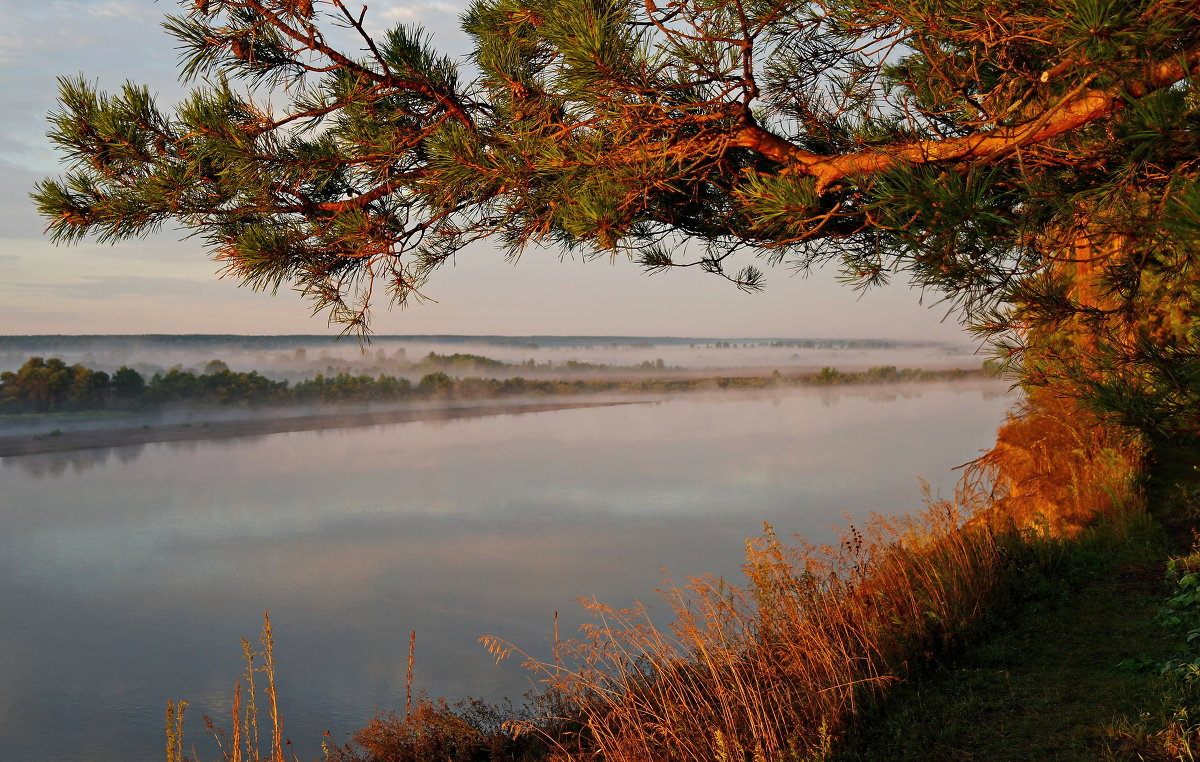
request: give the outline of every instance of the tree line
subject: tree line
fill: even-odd
[[[878,366],[861,372],[843,372],[827,367],[816,373],[783,376],[779,371],[764,377],[724,377],[673,379],[604,380],[600,379],[550,380],[511,378],[453,377],[441,370],[427,373],[416,384],[406,378],[387,375],[321,374],[294,383],[272,380],[255,371],[236,372],[217,359],[208,363],[201,374],[175,367],[147,378],[136,370],[123,365],[110,374],[78,363],[69,366],[63,359],[35,357],[28,359],[18,370],[0,372],[0,414],[109,410],[138,410],[173,404],[206,406],[310,404],[401,401],[408,399],[474,399],[529,395],[562,395],[608,392],[665,392],[707,389],[750,389],[786,385],[827,385],[857,383],[886,383],[960,378],[970,374],[963,371],[935,371]]]
[[[175,402],[221,404],[240,402],[265,402],[286,400],[288,383],[281,381],[273,381],[256,372],[233,372],[219,360],[209,363],[200,375],[177,367],[154,374],[148,380],[135,369],[122,365],[111,374],[79,364],[68,365],[61,358],[30,357],[18,370],[0,373],[0,412],[8,413],[108,409],[129,409]]]

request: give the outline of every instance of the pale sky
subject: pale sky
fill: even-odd
[[[159,28],[163,15],[180,9],[168,0],[0,0],[0,177],[0,334],[79,333],[339,333],[294,292],[283,290],[273,298],[215,277],[218,269],[197,243],[169,232],[147,239],[108,245],[89,243],[57,248],[42,237],[42,225],[27,196],[36,180],[59,173],[58,159],[47,140],[45,114],[55,107],[56,76],[82,74],[114,91],[127,79],[147,84],[166,104],[184,92],[176,80],[174,41]],[[919,292],[900,285],[861,294],[837,283],[831,272],[796,278],[785,267],[769,270],[764,293],[745,295],[724,280],[689,269],[649,277],[629,261],[560,261],[555,252],[531,250],[514,266],[489,247],[477,245],[435,274],[425,293],[437,302],[390,310],[380,302],[374,312],[374,329],[379,334],[490,334],[667,335],[721,337],[867,337],[969,341],[944,308],[919,305]],[[367,19],[377,29],[396,23],[421,23],[448,52],[464,49],[457,22],[466,1],[384,2],[371,3]]]

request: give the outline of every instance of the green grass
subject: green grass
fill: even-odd
[[[866,719],[855,744],[837,758],[847,760],[988,760],[992,762],[1015,762],[1019,760],[1097,760],[1110,726],[1117,717],[1137,714],[1147,706],[1156,704],[1162,681],[1153,673],[1131,671],[1118,666],[1124,660],[1146,654],[1167,654],[1169,645],[1152,618],[1163,596],[1162,565],[1154,560],[1126,566],[1078,591],[1067,591],[1028,605],[1008,622],[995,622],[996,631],[958,658],[892,693],[884,710]]]
[[[1078,544],[1045,549],[1016,582],[1006,611],[993,612],[983,634],[963,650],[889,693],[885,702],[864,715],[835,758],[838,762],[986,760],[990,762],[1101,760],[1184,760],[1193,758],[1171,739],[1191,733],[1200,722],[1200,691],[1161,676],[1160,666],[1180,649],[1181,635],[1160,623],[1158,614],[1172,590],[1166,578],[1168,560],[1194,543],[1200,480],[1200,450],[1192,445],[1158,445],[1147,489],[1153,524],[1136,530],[1124,543],[1106,535],[1102,526]]]

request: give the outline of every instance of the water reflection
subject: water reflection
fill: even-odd
[[[0,457],[0,468],[18,468],[33,477],[55,478],[68,470],[79,473],[108,464],[113,459],[124,464],[134,462],[149,448],[159,448],[186,453],[205,447],[226,447],[231,440],[250,442],[279,434],[257,435],[238,434],[226,437],[188,439],[93,448],[21,456]],[[826,408],[835,408],[842,400],[884,403],[918,399],[932,389],[943,390],[946,384],[893,384],[889,385],[860,385],[768,390],[756,392],[720,392],[714,399],[766,399],[777,407],[786,396],[799,393],[806,395]],[[986,401],[1006,400],[1011,390],[998,382],[960,382],[959,386],[969,389]],[[615,398],[619,404],[658,405],[675,398],[661,397],[636,398],[631,395]],[[459,419],[431,416],[421,423],[433,429],[454,425]],[[396,424],[371,424],[345,427],[357,432],[389,427]],[[690,392],[683,399],[708,399],[713,398]],[[331,426],[308,432],[317,437],[323,436]],[[529,411],[516,411],[502,415],[527,415]],[[612,404],[612,399],[605,397],[598,404]],[[510,404],[523,404],[521,400],[511,400]]]
[[[1002,383],[814,390],[749,396],[689,396],[654,404],[187,442],[3,459],[0,607],[11,613],[0,625],[0,747],[17,760],[153,759],[161,755],[161,711],[166,698],[192,700],[195,715],[225,716],[239,667],[238,639],[255,633],[263,608],[272,610],[284,709],[303,758],[314,758],[322,729],[340,737],[380,709],[403,705],[406,633],[418,630],[417,684],[434,694],[496,696],[521,694],[528,682],[517,664],[495,665],[474,641],[489,632],[534,649],[544,646],[556,609],[568,630],[581,619],[573,600],[582,595],[620,604],[652,597],[664,567],[677,579],[694,573],[737,574],[746,537],[756,535],[764,522],[823,541],[845,513],[906,510],[919,503],[918,474],[946,492],[954,479],[949,470],[989,445],[1007,402]]]

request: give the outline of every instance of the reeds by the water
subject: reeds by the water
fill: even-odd
[[[274,653],[274,637],[269,612],[264,612],[258,650],[245,638],[241,640],[245,670],[234,686],[230,730],[224,732],[208,715],[203,718],[207,730],[216,742],[222,758],[225,762],[287,762],[284,752],[283,717],[279,708]],[[184,702],[174,705],[167,703],[167,733],[168,739],[167,762],[187,762],[188,758],[183,755],[182,730]],[[258,705],[259,687],[255,673],[260,673],[267,679],[263,689],[271,724],[271,740],[269,750],[264,754],[260,747],[259,709]]]
[[[903,520],[876,518],[861,530],[852,527],[840,545],[823,547],[783,542],[770,528],[747,548],[746,583],[736,587],[718,579],[701,578],[661,591],[673,620],[659,627],[645,608],[617,609],[594,602],[587,604],[596,617],[582,638],[562,644],[560,665],[528,661],[581,726],[577,736],[553,738],[563,756],[621,761],[640,760],[772,760],[820,758],[853,715],[860,700],[906,674],[909,662],[941,649],[977,618],[995,583],[1000,550],[986,529],[963,530],[958,505],[940,500],[919,515]],[[505,655],[512,646],[490,638],[485,642],[496,655]]]
[[[1146,447],[1140,436],[1129,429],[1111,425],[1079,408],[1075,402],[1043,390],[1032,393],[1009,417],[999,431],[996,445],[973,465],[974,476],[995,485],[988,509],[977,518],[1001,532],[1039,532],[1054,537],[1071,538],[1098,522],[1121,522],[1138,512],[1140,483]]]

